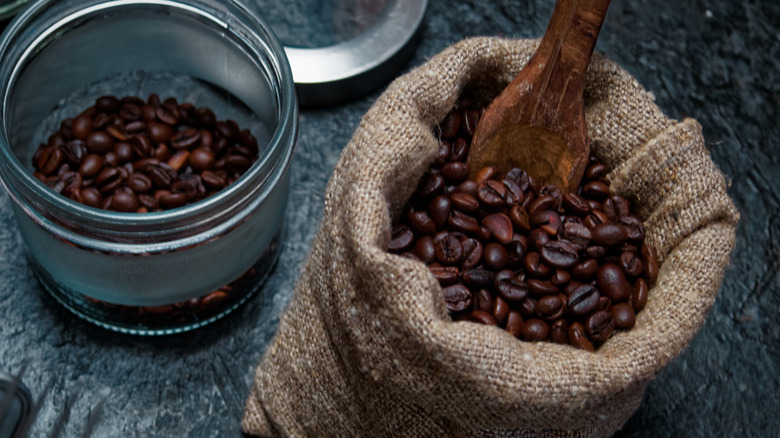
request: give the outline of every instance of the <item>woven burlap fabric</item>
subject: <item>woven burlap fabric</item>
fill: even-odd
[[[266,436],[364,436],[368,437],[431,436],[608,436],[618,429],[638,407],[646,384],[684,349],[703,324],[717,293],[734,244],[738,214],[726,192],[725,181],[706,151],[700,126],[695,120],[673,121],[664,116],[651,97],[628,73],[606,58],[595,56],[586,79],[586,115],[593,151],[611,168],[612,189],[632,200],[636,212],[645,222],[648,241],[657,247],[662,263],[659,278],[632,330],[616,334],[594,353],[551,343],[523,343],[499,328],[449,320],[438,284],[422,263],[386,253],[391,225],[439,149],[433,128],[450,110],[465,89],[488,101],[508,83],[529,58],[537,41],[477,38],[461,41],[392,83],[365,115],[336,166],[326,191],[324,216],[292,298],[257,370],[242,422],[245,432]]]

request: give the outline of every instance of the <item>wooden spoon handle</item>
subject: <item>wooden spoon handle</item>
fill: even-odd
[[[610,0],[558,0],[546,31],[537,49],[527,64],[507,87],[494,99],[477,127],[469,155],[472,173],[477,171],[482,165],[502,162],[547,168],[545,172],[562,188],[572,189],[578,185],[588,161],[589,145],[585,123],[583,97],[584,79]],[[503,145],[523,142],[514,153]],[[497,147],[489,146],[493,141],[505,144]],[[535,136],[542,136],[541,140],[528,143]]]
[[[568,108],[577,108],[583,98],[584,79],[610,0],[557,0],[549,25],[537,49],[528,64],[537,68],[526,69],[514,79],[508,88],[521,86],[525,83],[533,83],[537,88],[536,99],[527,99],[528,106],[524,112],[529,121],[545,121],[554,126],[554,119],[567,116]]]

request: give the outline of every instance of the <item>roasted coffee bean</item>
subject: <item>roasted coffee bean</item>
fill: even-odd
[[[630,242],[640,242],[644,241],[645,237],[645,231],[644,226],[641,220],[634,216],[628,215],[622,215],[618,221],[622,225],[626,232],[627,238]]]
[[[533,295],[539,296],[555,294],[559,292],[558,288],[549,281],[545,280],[535,279],[528,279],[527,282],[529,290]]]
[[[523,319],[519,311],[515,310],[510,310],[508,314],[506,322],[505,327],[509,334],[516,338],[520,336],[523,323],[524,323]]]
[[[509,213],[509,216],[515,230],[522,232],[526,232],[530,231],[531,227],[530,218],[528,214],[526,209],[521,206],[517,205],[512,207]]]
[[[537,251],[539,251],[551,238],[549,234],[543,230],[538,228],[534,228],[529,234],[528,238],[530,242],[531,247]]]
[[[484,246],[483,257],[484,262],[487,267],[496,271],[503,269],[507,262],[507,252],[503,246],[495,242],[491,242]]]
[[[570,269],[576,264],[579,259],[579,256],[576,247],[566,241],[559,240],[557,241],[550,241],[544,244],[539,250],[540,256],[545,263],[553,268],[562,269]]]
[[[505,301],[498,295],[493,301],[492,311],[492,315],[497,325],[502,326],[504,325],[509,314],[510,310],[509,304]]]
[[[582,193],[588,196],[599,200],[607,198],[610,194],[609,186],[605,183],[601,181],[592,181],[585,184],[582,188]]]
[[[584,325],[586,334],[587,334],[588,338],[598,343],[604,342],[615,330],[615,322],[611,315],[608,311],[602,310],[594,313],[587,318]]]
[[[453,204],[449,197],[443,196],[437,196],[429,203],[427,211],[429,216],[433,221],[437,228],[442,228],[446,222],[453,208]]]
[[[474,310],[481,310],[487,312],[492,313],[494,306],[493,301],[493,297],[490,292],[486,289],[480,289],[477,293],[473,295],[473,306]]]
[[[564,303],[559,295],[555,294],[556,295],[546,295],[538,299],[535,308],[538,317],[546,321],[554,321],[563,317],[564,311]]]
[[[433,262],[435,259],[435,247],[431,236],[423,236],[419,239],[418,239],[414,246],[413,253],[422,261],[427,264]]]
[[[81,114],[73,119],[72,123],[70,125],[70,129],[74,138],[80,140],[85,140],[89,134],[93,131],[93,118],[86,114]]]
[[[505,265],[509,267],[514,269],[519,267],[523,262],[527,252],[527,246],[524,241],[518,240],[513,240],[505,246],[506,257],[506,261]]]
[[[577,348],[591,352],[593,352],[595,349],[593,345],[588,338],[584,327],[581,323],[575,322],[570,325],[568,332],[568,338],[569,344]]]
[[[389,244],[388,249],[392,251],[400,251],[408,247],[412,244],[414,238],[414,234],[407,226],[403,225],[395,225],[391,233],[391,239]]]
[[[633,285],[631,294],[630,301],[635,312],[641,311],[645,306],[647,302],[649,289],[647,284],[645,280],[639,277]]]
[[[461,192],[455,192],[451,197],[451,202],[454,208],[462,212],[467,213],[473,213],[477,211],[479,207],[479,201],[473,196],[467,193]]]
[[[170,146],[177,150],[186,149],[192,149],[198,147],[200,143],[201,131],[195,128],[187,128],[173,135],[170,139]]]
[[[188,196],[182,193],[176,193],[170,192],[160,196],[158,200],[161,207],[167,209],[171,209],[181,207],[187,204],[188,200]]]
[[[465,254],[463,247],[459,239],[454,234],[449,234],[435,243],[435,258],[441,263],[445,265],[455,265],[462,261]]]
[[[518,302],[528,298],[528,285],[520,280],[511,270],[502,270],[495,275],[493,287],[497,294],[507,301],[512,302]]]
[[[598,245],[607,246],[614,246],[619,245],[626,241],[628,237],[625,228],[617,224],[609,223],[600,223],[591,230],[593,242]]]
[[[465,319],[468,321],[490,326],[496,326],[497,324],[492,314],[481,310],[476,310],[466,315]]]
[[[529,341],[539,341],[547,339],[549,332],[549,325],[545,322],[536,318],[525,321],[521,327],[520,331],[522,339]]]
[[[590,284],[582,284],[575,288],[572,292],[567,295],[567,308],[573,315],[582,316],[592,313],[598,306],[600,296],[598,290]]]
[[[482,260],[484,250],[482,245],[479,240],[472,238],[466,238],[461,241],[464,252],[464,259],[461,266],[466,269],[474,267],[480,264]]]
[[[630,251],[623,251],[620,255],[619,260],[619,264],[625,275],[629,277],[637,277],[641,275],[643,271],[643,265],[641,257],[634,252]]]
[[[610,312],[614,321],[616,330],[628,330],[635,326],[635,314],[634,310],[630,304],[624,302],[622,303],[617,303],[612,306]]]
[[[136,212],[139,206],[138,199],[133,193],[129,193],[118,191],[111,196],[110,208],[117,211],[124,212]]]
[[[537,277],[545,277],[549,275],[551,270],[542,260],[538,252],[531,252],[527,254],[524,260],[524,266],[525,270],[530,276]]]
[[[554,342],[560,344],[568,344],[568,337],[569,323],[564,319],[558,319],[550,325],[550,339]]]
[[[488,207],[500,207],[505,204],[507,193],[506,187],[498,181],[491,180],[479,185],[477,192],[477,199]]]
[[[506,188],[507,195],[506,200],[506,204],[508,208],[510,208],[516,205],[522,205],[525,198],[523,191],[517,183],[510,179],[505,178],[501,181]]]
[[[479,224],[476,218],[456,211],[453,211],[447,220],[448,226],[453,230],[469,234],[476,233],[479,228]]]
[[[643,270],[645,278],[649,286],[654,285],[657,279],[659,267],[658,266],[658,257],[655,248],[646,242],[641,249],[641,254],[643,265]]]
[[[613,302],[623,301],[627,299],[630,293],[630,287],[621,269],[617,266],[613,264],[606,264],[598,268],[596,276],[597,285],[602,294],[608,296]]]
[[[587,201],[580,196],[574,193],[569,192],[562,196],[562,204],[565,212],[578,216],[582,217],[589,213],[591,209]]]
[[[451,111],[445,118],[438,126],[440,133],[442,139],[453,139],[458,133],[460,127],[461,121],[461,112]]]
[[[561,239],[564,239],[574,245],[576,250],[583,250],[588,246],[592,238],[592,233],[587,227],[576,221],[567,221],[562,223],[558,234]]]
[[[494,284],[496,275],[493,271],[487,269],[477,268],[472,269],[463,270],[462,276],[463,282],[467,285],[474,288],[489,288]]]
[[[441,175],[447,184],[457,184],[467,179],[470,171],[470,168],[468,164],[464,162],[457,161],[455,162],[450,162],[441,167]]]
[[[430,265],[429,269],[437,280],[441,286],[446,286],[454,284],[460,279],[460,272],[458,268],[453,266],[445,266],[437,265],[439,266]]]
[[[472,303],[472,293],[467,287],[458,284],[442,287],[443,296],[447,309],[452,312],[459,312],[470,308]]]
[[[490,236],[501,244],[505,245],[512,241],[513,231],[512,222],[508,216],[502,213],[495,213],[487,216],[482,220],[482,224],[490,231]]]
[[[551,275],[550,282],[556,286],[560,289],[566,287],[570,283],[571,279],[571,275],[567,270],[558,269]]]

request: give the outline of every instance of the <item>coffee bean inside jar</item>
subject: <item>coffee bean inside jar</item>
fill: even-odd
[[[395,219],[388,251],[424,262],[442,287],[443,299],[453,319],[499,326],[523,341],[548,341],[593,351],[606,341],[616,330],[628,330],[634,326],[636,315],[646,305],[648,291],[655,283],[658,273],[658,259],[653,247],[646,242],[643,222],[631,212],[629,200],[610,192],[607,167],[593,155],[577,192],[564,193],[555,185],[540,185],[522,169],[516,168],[499,175],[493,167],[480,168],[474,179],[467,179],[471,171],[466,160],[472,136],[481,113],[468,99],[463,99],[436,128],[441,142],[436,159],[423,177],[400,217]]]
[[[258,142],[248,130],[243,130],[232,120],[219,120],[211,109],[177,101],[171,97],[161,100],[155,93],[146,100],[136,97],[101,96],[96,99],[95,104],[75,117],[62,121],[59,130],[51,135],[46,143],[40,145],[32,159],[36,177],[53,190],[78,202],[97,208],[116,211],[141,213],[173,209],[199,201],[223,189],[241,176],[258,158]]]
[[[32,158],[34,176],[51,189],[75,201],[95,208],[130,213],[148,213],[178,208],[204,199],[226,188],[251,167],[258,157],[258,143],[249,130],[241,129],[234,120],[220,120],[211,109],[177,101],[171,97],[162,100],[154,93],[145,100],[134,96],[117,97],[108,95],[98,97],[94,104],[76,116],[62,121],[58,130],[49,136],[46,143],[40,144]],[[140,324],[151,330],[172,325],[195,324],[237,305],[244,297],[244,291],[256,284],[269,272],[270,267],[265,262],[279,245],[275,237],[259,261],[236,280],[204,295],[187,301],[151,306],[121,305],[84,297],[110,315],[110,320],[131,326]]]

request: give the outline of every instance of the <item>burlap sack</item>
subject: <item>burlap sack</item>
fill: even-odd
[[[488,101],[511,80],[532,54],[536,41],[478,38],[462,41],[439,54],[424,65],[396,80],[368,111],[339,160],[326,191],[324,217],[291,302],[281,320],[277,334],[258,367],[242,423],[245,431],[254,435],[399,437],[446,436],[605,436],[614,433],[639,406],[646,383],[683,350],[702,325],[717,293],[734,244],[738,213],[727,195],[724,177],[709,158],[698,122],[668,120],[654,103],[652,96],[616,64],[597,55],[586,78],[587,122],[594,152],[611,168],[612,189],[635,202],[635,211],[645,222],[648,241],[657,248],[662,262],[659,278],[632,330],[616,334],[594,353],[551,343],[523,343],[499,328],[450,321],[437,283],[422,263],[386,253],[392,223],[439,149],[432,128],[446,115],[463,89],[477,90]]]

